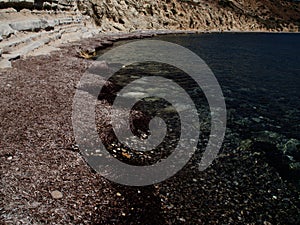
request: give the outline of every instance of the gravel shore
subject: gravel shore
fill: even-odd
[[[0,187],[0,221],[7,224],[150,224],[296,224],[300,223],[299,215],[300,211],[299,194],[293,186],[281,178],[274,168],[269,165],[264,155],[255,153],[254,149],[238,146],[232,150],[226,138],[218,159],[205,172],[199,172],[197,162],[200,156],[196,154],[184,169],[173,177],[160,184],[144,187],[129,187],[110,182],[94,172],[85,162],[80,154],[74,147],[75,143],[72,127],[72,103],[78,81],[92,62],[78,57],[76,49],[80,43],[81,48],[95,47],[99,39],[91,38],[64,46],[61,50],[46,56],[30,57],[12,62],[14,68],[0,71],[0,119],[0,148],[1,180]],[[109,103],[102,102],[99,107],[104,110],[109,107]]]

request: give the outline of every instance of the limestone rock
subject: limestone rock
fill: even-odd
[[[87,0],[78,3],[78,8],[85,14],[90,15],[101,28],[106,31],[110,31],[120,30],[123,25],[125,30],[150,29],[168,29],[199,30],[203,31],[207,30],[216,31],[234,30],[238,31],[267,31],[271,30],[278,31],[286,31],[298,30],[300,18],[299,12],[300,4],[280,0],[275,3],[270,0],[265,0],[270,4],[263,6],[263,0],[255,0],[250,2],[245,0],[217,1],[206,1],[200,0],[182,1],[160,1],[156,0],[152,1],[132,0],[123,1],[111,0]],[[120,23],[121,27],[115,25]]]
[[[10,25],[11,28],[18,31],[33,31],[47,28],[49,25],[46,20],[40,19],[30,19],[32,20],[19,21],[11,22]]]
[[[11,8],[8,8],[0,9],[0,13],[15,13],[18,11],[16,9],[9,7]],[[1,0],[0,2],[1,4]]]
[[[5,37],[11,36],[10,35],[15,33],[15,31],[8,25],[10,24],[5,23],[1,23],[0,26],[0,36]]]
[[[10,61],[6,59],[1,59],[0,57],[0,69],[11,68],[12,66]]]
[[[22,13],[27,14],[31,13],[31,10],[27,9],[23,9],[19,11]]]

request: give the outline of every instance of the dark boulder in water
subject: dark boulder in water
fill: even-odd
[[[284,153],[291,156],[298,162],[300,161],[300,141],[296,139],[291,139],[285,143],[283,149]]]
[[[289,165],[293,163],[293,162],[290,157],[280,150],[278,148],[275,144],[268,142],[254,141],[249,144],[249,148],[253,151],[263,153],[268,164],[275,168],[280,175],[280,176],[284,178],[292,181],[296,179],[300,175],[299,171],[294,169]]]

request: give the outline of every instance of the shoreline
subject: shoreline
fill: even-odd
[[[101,39],[114,42],[122,40],[130,40],[146,38],[150,38],[154,36],[167,35],[177,35],[200,34],[296,34],[294,35],[300,34],[300,32],[285,32],[263,31],[218,31],[188,30],[175,30],[161,29],[159,30],[138,30],[130,32],[105,32],[94,35],[90,37],[82,38],[79,40],[73,40],[61,44],[51,43],[42,45],[35,49],[27,51],[23,53],[22,52],[18,53],[18,48],[14,53],[10,54],[4,53],[6,54],[1,53],[0,58],[0,70],[3,69],[11,68],[11,62],[17,60],[21,58],[25,58],[29,56],[34,56],[47,55],[54,51],[58,51],[65,46],[68,46],[73,44],[78,46],[81,43],[83,43],[83,51],[91,52],[92,51],[96,51],[96,48],[99,47],[102,49],[110,45],[106,43],[101,47]],[[91,44],[95,40],[99,40],[100,46],[95,43]],[[90,42],[90,46],[88,46],[87,42]]]
[[[213,223],[252,223],[259,222],[267,224],[274,223],[287,223],[287,217],[293,225],[299,222],[298,192],[285,181],[267,164],[261,155],[253,156],[252,149],[225,149],[213,165],[204,172],[199,173],[195,161],[191,161],[186,167],[173,177],[160,184],[144,187],[129,187],[110,182],[92,171],[76,149],[72,127],[72,102],[78,81],[93,61],[77,57],[76,47],[88,48],[100,43],[93,38],[65,44],[59,51],[54,51],[47,55],[22,58],[12,62],[14,68],[0,71],[0,113],[2,117],[0,124],[2,136],[0,148],[0,160],[3,175],[0,186],[0,195],[3,205],[0,206],[0,222],[16,224],[21,221],[26,224],[34,223],[77,224],[135,224],[139,222],[145,224],[182,224],[189,222],[194,224]],[[99,102],[99,125],[104,124],[100,117],[105,114],[111,105]],[[53,195],[59,192],[63,195]]]

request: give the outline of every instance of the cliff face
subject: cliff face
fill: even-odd
[[[151,29],[187,30],[210,31],[300,31],[300,2],[293,2],[285,0],[120,0],[0,0],[0,68],[10,67],[12,60],[32,54],[45,54],[52,50],[48,46],[56,48],[60,45],[87,37],[91,37],[106,31],[129,31]]]
[[[0,0],[0,9],[11,7],[19,11],[25,8],[30,10],[47,11],[70,11],[74,12],[78,10],[82,13],[91,16],[103,31],[129,31],[139,29],[174,29],[189,30],[212,31],[295,31],[299,31],[300,23],[300,1],[284,0],[120,0],[20,0]]]
[[[235,31],[299,31],[300,23],[300,3],[283,0],[121,0],[86,0],[78,3],[79,8],[83,13],[91,16],[104,31],[113,30],[122,30],[126,31],[138,29],[171,29],[219,31],[224,30]]]
[[[54,50],[58,50],[58,47],[72,41],[80,40],[84,38],[92,37],[99,33],[99,29],[95,27],[93,22],[89,16],[84,16],[78,11],[76,2],[72,0],[44,1],[40,0],[0,0],[0,69],[12,67],[10,62],[21,57],[32,55],[47,54]]]

